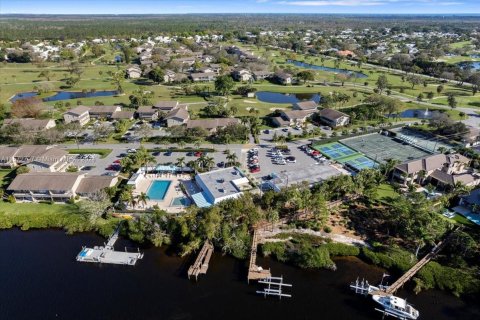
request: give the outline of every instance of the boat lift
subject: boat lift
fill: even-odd
[[[278,296],[280,300],[283,297],[288,297],[288,298],[292,297],[292,295],[283,293],[283,287],[292,287],[292,284],[289,284],[283,283],[283,276],[279,277],[268,277],[264,279],[259,280],[258,283],[264,284],[268,286],[261,291],[256,291],[256,293],[261,294],[263,294],[266,299],[267,295]]]

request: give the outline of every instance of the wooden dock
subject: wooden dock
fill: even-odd
[[[205,241],[205,242],[200,251],[193,265],[190,266],[188,270],[188,278],[190,279],[191,276],[195,276],[195,279],[198,280],[198,276],[201,274],[206,274],[209,266],[209,262],[211,257],[214,250],[213,246],[209,241]]]
[[[247,281],[254,280],[258,280],[267,278],[271,278],[271,273],[269,269],[264,269],[256,264],[257,251],[258,241],[258,237],[256,229],[254,229],[253,233],[251,249],[250,254],[250,261],[249,265]]]

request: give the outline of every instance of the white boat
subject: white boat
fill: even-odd
[[[416,320],[419,316],[419,311],[415,309],[403,299],[392,295],[379,295],[373,294],[372,299],[383,307],[383,310],[377,310],[382,312],[386,315],[395,317],[399,319],[408,320]]]

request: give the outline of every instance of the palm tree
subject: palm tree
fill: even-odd
[[[202,167],[208,169],[206,170],[210,170],[215,164],[214,158],[205,156],[201,161],[202,161]]]
[[[178,143],[179,148],[181,149],[185,147],[186,143],[182,140],[181,139]]]
[[[194,170],[195,173],[197,173],[199,169],[199,161],[197,160],[192,160],[187,163],[187,166]]]
[[[227,165],[230,166],[234,166],[236,164],[237,160],[237,156],[234,152],[232,153],[228,153],[226,157],[227,161]]]
[[[176,166],[180,167],[184,167],[185,165],[185,157],[180,157],[178,158],[177,159]]]
[[[138,203],[142,203],[144,209],[147,204],[147,202],[150,198],[149,197],[146,193],[142,192],[141,191],[140,195],[137,196]]]
[[[194,144],[194,147],[197,149],[199,149],[201,145],[200,141],[196,141]]]
[[[420,170],[418,173],[418,183],[421,184],[423,183],[427,175],[427,172],[424,170]]]

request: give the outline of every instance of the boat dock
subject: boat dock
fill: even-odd
[[[188,272],[188,278],[190,279],[191,276],[195,276],[196,280],[198,280],[198,276],[201,274],[206,274],[209,266],[209,262],[214,250],[213,246],[209,241],[205,241],[205,242],[200,251],[194,263],[189,267]]]
[[[287,294],[283,293],[283,288],[286,287],[292,287],[292,285],[283,283],[283,277],[269,277],[258,281],[258,283],[264,284],[268,286],[261,291],[255,291],[259,294],[263,294],[265,299],[267,295],[272,296],[277,296],[281,299],[283,297],[293,297],[289,294]]]
[[[271,278],[271,273],[269,269],[264,269],[260,266],[256,265],[257,250],[258,242],[258,237],[256,229],[254,229],[253,233],[251,250],[250,253],[250,261],[249,265],[247,281],[254,280],[258,280],[262,279]]]
[[[114,233],[110,236],[105,246],[96,246],[92,248],[88,248],[84,246],[78,255],[77,254],[76,260],[80,262],[103,263],[115,264],[128,265],[135,265],[138,260],[143,258],[144,254],[137,250],[137,252],[128,252],[125,247],[125,251],[114,251],[114,244],[118,239],[120,230],[120,226],[118,226]]]

